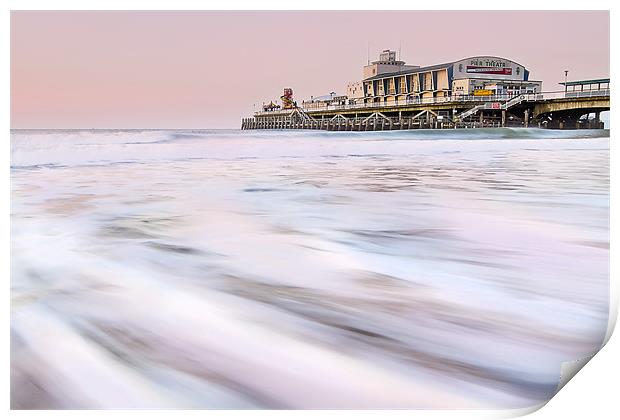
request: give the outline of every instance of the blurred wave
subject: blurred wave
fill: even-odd
[[[280,130],[260,130],[246,131],[241,136],[237,130],[13,130],[11,146],[11,168],[49,167],[122,163],[138,163],[174,160],[246,158],[362,156],[375,155],[417,153],[461,152],[462,142],[476,140],[475,144],[468,143],[468,151],[489,150],[505,147],[512,148],[511,144],[499,144],[491,140],[508,139],[531,140],[529,147],[565,147],[550,140],[559,139],[583,139],[609,137],[609,130],[554,130],[506,128],[502,129],[414,130],[379,132],[343,132]],[[541,146],[541,139],[547,139]]]
[[[301,132],[242,132],[235,130],[14,130],[11,134],[11,404],[17,408],[521,408],[550,399],[559,383],[560,364],[598,351],[607,325],[609,293],[609,132],[497,129],[353,133]]]

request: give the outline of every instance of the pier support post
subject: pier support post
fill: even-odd
[[[502,110],[501,117],[501,126],[504,127],[506,126],[506,110]]]
[[[524,127],[527,128],[529,127],[529,109],[526,109],[524,113]]]

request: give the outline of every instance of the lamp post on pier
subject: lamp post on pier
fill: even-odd
[[[567,76],[569,71],[568,70],[564,70],[565,76],[565,84],[564,82],[565,90],[565,94],[567,91]]]

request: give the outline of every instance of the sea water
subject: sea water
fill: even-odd
[[[531,129],[494,129],[344,133],[309,131],[163,130],[14,130],[11,134],[11,397],[13,408],[520,408],[549,400],[557,388],[562,363],[593,354],[600,348],[607,326],[609,303],[609,131],[558,131]]]

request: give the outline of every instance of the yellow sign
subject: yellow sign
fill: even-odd
[[[494,91],[492,90],[485,89],[482,89],[478,90],[474,90],[474,96],[489,96],[494,94]]]

